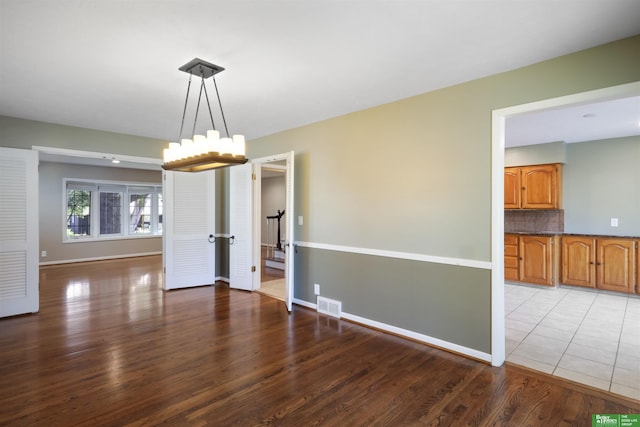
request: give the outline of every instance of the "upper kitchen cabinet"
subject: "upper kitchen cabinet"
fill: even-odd
[[[504,209],[561,209],[562,181],[562,164],[545,164],[539,165],[516,167],[509,167],[504,169]]]
[[[504,209],[520,209],[521,200],[520,167],[508,167],[504,169]]]

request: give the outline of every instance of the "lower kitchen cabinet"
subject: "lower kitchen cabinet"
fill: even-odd
[[[562,270],[561,283],[599,289],[629,293],[636,293],[637,274],[637,241],[632,239],[614,238],[596,238],[588,236],[567,236],[562,238]]]
[[[561,283],[591,288],[596,288],[596,239],[592,237],[582,236],[568,236],[562,238],[562,256]]]
[[[549,286],[555,286],[557,275],[558,277],[558,265],[557,236],[545,236],[523,235],[519,237],[519,255],[520,259],[519,268],[519,281]]]
[[[637,243],[633,240],[607,238],[607,239],[597,239],[596,278],[596,287],[600,289],[631,293],[635,292],[635,268],[636,264],[635,260]]]
[[[557,247],[557,236],[504,234],[504,276],[506,281],[516,281],[549,286],[555,286],[557,281],[559,260]]]
[[[504,239],[504,279],[510,281],[519,281],[519,237],[516,235],[505,234]]]

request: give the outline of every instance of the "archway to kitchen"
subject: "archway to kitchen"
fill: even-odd
[[[629,84],[618,86],[521,105],[506,108],[494,111],[492,121],[493,128],[492,141],[492,192],[493,196],[492,205],[492,332],[492,343],[493,365],[500,365],[505,359],[509,360],[508,353],[514,349],[505,344],[505,314],[509,315],[505,308],[504,257],[504,183],[505,147],[509,145],[505,135],[505,127],[509,119],[532,113],[572,106],[592,104],[598,102],[632,97],[640,95],[640,81]]]

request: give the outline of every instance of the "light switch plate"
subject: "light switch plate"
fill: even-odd
[[[298,217],[298,225],[301,226],[303,225],[303,217],[304,216],[300,215]]]

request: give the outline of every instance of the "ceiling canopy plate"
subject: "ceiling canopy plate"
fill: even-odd
[[[179,68],[180,71],[183,71],[192,75],[206,79],[224,70],[224,68],[198,58],[193,59]]]

